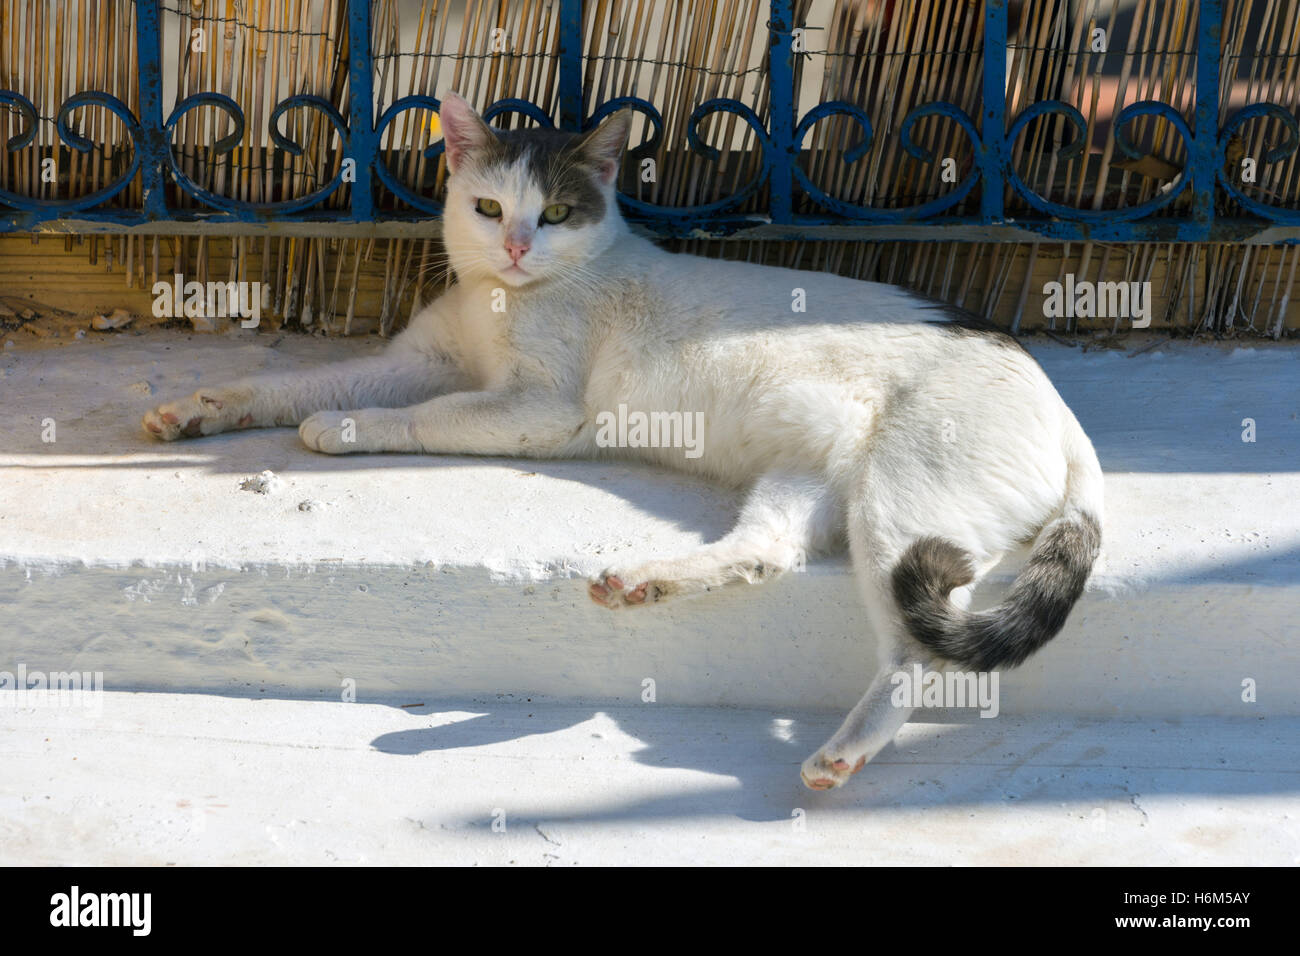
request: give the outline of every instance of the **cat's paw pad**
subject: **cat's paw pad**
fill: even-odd
[[[833,755],[823,749],[805,761],[801,769],[801,777],[806,787],[815,790],[829,790],[841,786],[853,775],[859,772],[866,763],[866,757],[862,756],[853,761],[846,757]]]
[[[593,602],[610,609],[641,606],[658,601],[663,595],[663,587],[653,582],[643,582],[635,584],[625,582],[624,576],[611,572],[604,572],[589,583],[588,593]]]
[[[144,429],[155,437],[166,441],[213,434],[233,428],[250,427],[254,417],[245,410],[244,395],[230,393],[228,389],[199,390],[188,398],[160,405],[145,414],[142,421]]]
[[[299,427],[300,438],[307,447],[315,451],[330,454],[345,454],[359,451],[356,441],[356,426],[355,413],[332,411],[320,411],[306,418]]]

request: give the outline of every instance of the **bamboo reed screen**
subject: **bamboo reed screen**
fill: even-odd
[[[1300,309],[1289,302],[1300,254],[1295,246],[1015,243],[677,240],[676,248],[906,284],[1016,329],[1074,330],[1041,317],[1042,284],[1062,276],[1153,281],[1156,326],[1183,332],[1282,334],[1300,326]],[[274,324],[328,333],[393,332],[417,301],[448,280],[435,229],[419,238],[337,239],[325,228],[314,238],[197,235],[1,238],[0,322],[13,329],[45,309],[70,314],[122,306],[145,316],[152,283],[180,271],[199,280],[261,280],[272,292]],[[1161,99],[1190,117],[1194,90],[1195,0],[1047,0],[1012,4],[1007,84],[1009,118],[1037,100],[1062,99],[1087,119],[1087,150],[1068,159],[1060,153],[1075,134],[1056,116],[1033,120],[1015,144],[1015,168],[1041,195],[1082,208],[1105,209],[1140,203],[1173,180],[1184,163],[1183,144],[1162,119],[1145,117],[1130,125],[1143,158],[1126,160],[1116,151],[1113,119],[1126,104],[1145,98]],[[188,175],[215,192],[252,202],[305,195],[333,179],[342,155],[337,136],[317,112],[291,111],[282,129],[305,150],[297,158],[271,145],[266,124],[273,106],[292,94],[315,93],[347,114],[347,33],[345,0],[164,0],[164,110],[198,90],[220,91],[241,104],[248,122],[236,151],[218,158],[212,146],[231,131],[226,114],[207,108],[183,117],[172,145]],[[920,104],[943,99],[979,116],[983,6],[973,0],[796,0],[796,22],[805,24],[807,54],[796,63],[797,113],[834,98],[860,106],[876,126],[872,149],[856,164],[842,160],[861,132],[839,115],[819,122],[806,139],[801,165],[818,188],[847,201],[884,207],[913,205],[943,193],[932,166],[907,155],[898,136],[903,116]],[[625,94],[655,102],[665,120],[653,182],[643,182],[630,162],[621,185],[629,195],[663,205],[692,205],[733,193],[759,166],[752,130],[732,114],[716,114],[703,123],[704,135],[723,155],[713,162],[686,148],[686,120],[694,107],[715,96],[739,99],[767,119],[765,0],[591,0],[585,5],[585,88],[588,107]],[[96,147],[85,155],[61,145],[52,119],[69,95],[101,89],[138,108],[132,1],[122,0],[0,0],[0,82],[30,98],[42,119],[35,144],[15,152],[0,149],[0,188],[43,198],[83,195],[114,178],[129,160],[130,143],[120,121],[102,109],[80,110],[79,129]],[[558,5],[552,0],[376,0],[372,13],[376,114],[403,95],[457,90],[480,107],[513,96],[557,113]],[[1300,0],[1225,0],[1221,120],[1247,102],[1266,99],[1295,111],[1300,95]],[[421,154],[439,136],[432,112],[412,109],[395,120],[383,142],[388,165],[408,186],[437,195],[446,169]],[[931,116],[917,123],[913,140],[965,174],[974,159],[971,145],[956,124]],[[1250,195],[1293,209],[1300,200],[1296,155],[1262,168]],[[1255,155],[1284,141],[1281,125],[1264,119],[1247,126],[1239,149]],[[57,181],[42,180],[41,159],[59,155]],[[651,137],[643,116],[634,124],[633,149]],[[16,136],[21,119],[8,111],[0,136]],[[139,178],[116,202],[139,203]],[[379,204],[400,207],[400,200],[379,186]],[[1096,30],[1104,30],[1105,52],[1090,47]],[[506,114],[501,125],[526,124],[524,116]],[[346,185],[326,203],[347,203]],[[1025,210],[1008,192],[1008,214]]]

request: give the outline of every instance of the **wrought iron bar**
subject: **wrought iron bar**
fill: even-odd
[[[746,103],[721,97],[698,105],[686,125],[689,148],[710,159],[721,156],[698,133],[705,116],[731,112],[751,127],[760,156],[758,175],[733,194],[688,207],[662,207],[623,196],[626,212],[637,225],[661,235],[823,240],[1059,241],[1300,243],[1300,209],[1264,203],[1242,192],[1226,165],[1230,140],[1246,122],[1278,120],[1288,138],[1255,160],[1261,165],[1281,162],[1300,150],[1300,128],[1294,106],[1258,102],[1240,109],[1219,128],[1223,0],[1199,0],[1194,123],[1167,104],[1147,100],[1129,105],[1114,120],[1117,151],[1131,157],[1139,155],[1125,128],[1139,117],[1160,117],[1169,123],[1187,146],[1187,167],[1167,189],[1137,206],[1103,210],[1068,207],[1034,192],[1011,163],[1012,146],[1033,120],[1050,115],[1064,118],[1075,130],[1061,156],[1081,153],[1087,124],[1074,106],[1055,100],[1034,103],[1015,118],[1006,117],[1007,0],[985,0],[982,101],[978,119],[950,103],[925,103],[908,112],[898,132],[902,147],[913,158],[932,165],[937,158],[911,140],[917,120],[934,116],[961,126],[976,157],[969,174],[944,195],[908,208],[877,208],[825,194],[799,167],[803,141],[815,122],[837,115],[851,118],[863,139],[844,153],[845,162],[862,161],[874,144],[871,120],[857,105],[839,101],[818,104],[799,117],[795,75],[794,0],[769,0],[767,75],[770,110],[766,123]],[[384,163],[379,144],[392,119],[407,109],[438,109],[434,93],[402,97],[375,118],[370,0],[347,0],[349,105],[346,119],[324,98],[299,94],[279,103],[269,117],[269,133],[276,147],[298,156],[302,149],[278,131],[279,118],[290,109],[316,109],[334,126],[348,171],[306,196],[256,204],[216,195],[187,178],[170,139],[180,117],[191,110],[214,107],[229,113],[235,132],[211,146],[217,156],[232,152],[242,136],[244,117],[236,102],[217,92],[200,92],[178,103],[168,118],[163,116],[160,0],[136,0],[136,39],[140,78],[139,117],[107,92],[76,93],[57,112],[60,141],[83,153],[94,147],[70,125],[73,111],[90,107],[108,109],[122,119],[132,140],[133,159],[125,174],[89,196],[40,200],[0,189],[0,231],[261,234],[380,236],[428,235],[441,211],[437,201],[402,182]],[[588,128],[616,109],[630,107],[648,116],[656,141],[665,127],[655,105],[631,95],[600,104],[585,101],[583,86],[583,0],[560,0],[557,117],[522,99],[499,100],[484,113],[490,118],[509,112],[574,131]],[[0,107],[18,112],[26,127],[3,147],[13,152],[31,147],[39,120],[34,104],[17,91],[0,90]],[[144,201],[133,209],[111,203],[139,173]],[[200,208],[179,208],[167,202],[167,181],[200,202]],[[385,209],[376,205],[375,178],[410,209]],[[345,182],[351,183],[349,205],[326,208],[323,201]],[[1010,191],[1034,211],[1008,219],[1005,201]],[[765,209],[741,211],[754,197],[766,194]],[[1243,211],[1229,218],[1217,214],[1227,200]],[[979,185],[978,210],[964,200]],[[435,142],[424,154],[435,158],[443,146]],[[1187,212],[1173,205],[1188,191]],[[819,211],[800,213],[808,201]]]

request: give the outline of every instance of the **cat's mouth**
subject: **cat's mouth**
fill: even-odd
[[[513,264],[498,272],[499,277],[506,280],[522,284],[535,278],[534,274],[526,270],[517,264]]]

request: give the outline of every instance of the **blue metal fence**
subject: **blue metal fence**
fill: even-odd
[[[1006,122],[1007,0],[984,0],[982,115],[976,118],[950,103],[926,103],[909,112],[899,131],[904,150],[923,163],[936,160],[909,137],[918,119],[940,115],[961,126],[975,148],[973,169],[951,192],[910,208],[873,208],[830,197],[813,183],[797,164],[803,141],[815,122],[832,115],[849,116],[861,130],[861,141],[843,156],[847,163],[861,160],[873,142],[870,119],[855,104],[828,101],[797,117],[793,0],[770,0],[768,68],[770,119],[766,125],[746,103],[716,98],[696,107],[687,126],[690,148],[707,157],[717,155],[697,133],[702,119],[720,112],[734,113],[752,128],[760,154],[759,174],[737,193],[693,207],[662,207],[624,196],[628,217],[663,235],[793,239],[846,239],[1024,241],[1096,240],[1119,241],[1300,243],[1300,209],[1267,205],[1241,192],[1227,168],[1229,140],[1248,122],[1273,117],[1285,128],[1288,140],[1259,159],[1261,164],[1285,161],[1300,149],[1300,126],[1292,109],[1273,103],[1254,103],[1236,112],[1219,128],[1223,0],[1199,0],[1194,122],[1168,104],[1146,100],[1125,107],[1115,119],[1116,149],[1132,158],[1141,153],[1125,135],[1125,126],[1140,117],[1161,117],[1171,125],[1186,146],[1187,164],[1170,188],[1140,205],[1111,210],[1079,209],[1053,202],[1030,189],[1011,163],[1012,145],[1030,122],[1042,116],[1060,116],[1075,128],[1076,140],[1062,155],[1080,151],[1088,125],[1076,108],[1059,101],[1040,101]],[[201,107],[218,107],[231,117],[235,131],[216,145],[216,153],[232,151],[243,135],[244,117],[236,102],[217,92],[200,93],[181,100],[164,120],[158,0],[137,0],[136,38],[140,79],[139,116],[107,92],[87,91],[74,95],[58,110],[58,133],[67,147],[87,153],[93,146],[70,123],[73,110],[92,104],[108,109],[124,122],[133,144],[132,160],[117,180],[83,197],[59,200],[27,197],[0,188],[0,231],[311,233],[327,222],[335,235],[410,235],[439,214],[438,204],[400,182],[379,156],[384,131],[405,109],[438,109],[436,96],[404,96],[375,117],[370,0],[348,0],[350,109],[346,118],[323,98],[301,94],[285,100],[270,113],[269,131],[276,146],[296,155],[302,150],[278,131],[277,119],[290,108],[315,108],[333,125],[356,172],[346,208],[324,208],[323,202],[342,186],[342,172],[310,195],[273,203],[245,203],[204,189],[183,172],[170,143],[180,117]],[[598,104],[583,101],[583,0],[559,0],[559,128],[580,131],[626,105],[643,112],[657,136],[664,124],[654,104],[629,96]],[[28,147],[35,138],[38,115],[32,103],[16,91],[0,90],[0,103],[23,114],[26,128],[6,145],[11,152]],[[553,121],[534,104],[512,98],[492,105],[488,117],[518,111],[547,126]],[[144,197],[138,209],[106,206],[139,173]],[[404,211],[380,209],[375,205],[375,179],[413,208]],[[175,208],[167,203],[168,178],[202,208]],[[1034,211],[1032,215],[1009,218],[1004,204],[1009,189]],[[755,195],[767,195],[764,212],[740,211]],[[1192,202],[1174,215],[1171,207],[1189,191]],[[978,211],[963,200],[979,187]],[[438,142],[424,152],[433,159],[443,150]],[[1237,208],[1231,217],[1219,214],[1230,202]]]

